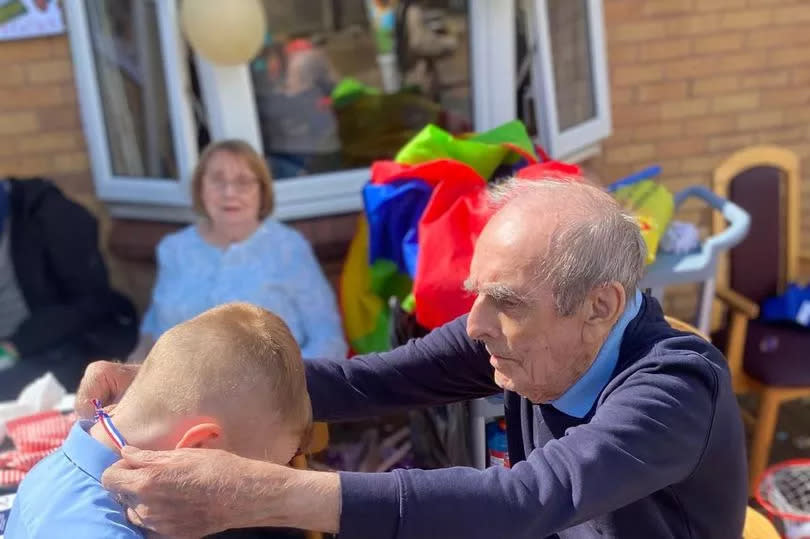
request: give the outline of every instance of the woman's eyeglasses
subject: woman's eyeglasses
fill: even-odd
[[[232,181],[228,181],[221,177],[205,177],[205,182],[213,189],[219,193],[225,193],[229,185],[236,194],[245,194],[250,192],[258,186],[258,181],[256,178],[244,177],[239,177]]]

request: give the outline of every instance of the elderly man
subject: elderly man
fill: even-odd
[[[510,182],[496,192],[502,206],[478,239],[466,288],[477,297],[470,313],[392,352],[363,356],[347,361],[311,361],[306,366],[315,418],[332,422],[490,395],[504,389],[511,468],[406,470],[377,474],[299,471],[203,449],[156,453],[129,448],[104,475],[104,485],[122,496],[132,520],[171,536],[196,536],[227,528],[262,525],[299,527],[335,532],[346,538],[542,538],[556,535],[560,538],[740,538],[746,502],[746,475],[743,432],[724,357],[705,340],[670,329],[657,302],[637,291],[646,253],[638,227],[606,193],[584,183]],[[130,381],[133,367],[104,363],[89,368],[79,402],[91,397],[114,399]]]

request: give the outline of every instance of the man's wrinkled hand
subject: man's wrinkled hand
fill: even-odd
[[[128,445],[122,452],[122,459],[105,471],[102,479],[104,486],[114,494],[126,508],[128,518],[136,525],[169,537],[196,538],[231,528],[266,525],[267,508],[252,507],[251,501],[266,497],[273,484],[281,485],[287,468],[242,458],[224,451],[209,449],[183,449],[157,452],[140,450]],[[267,468],[278,471],[280,481],[267,481]],[[261,480],[256,466],[262,467],[265,479]]]

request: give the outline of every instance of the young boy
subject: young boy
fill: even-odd
[[[119,433],[127,443],[143,449],[166,450],[177,448],[213,448],[224,449],[245,457],[287,464],[309,437],[312,413],[299,349],[284,321],[264,309],[241,303],[232,303],[212,309],[169,330],[155,344],[128,391],[110,413],[108,420],[77,423],[60,449],[36,465],[22,482],[13,506],[6,533],[6,539],[70,537],[93,538],[131,538],[144,536],[144,531],[129,523],[121,506],[100,484],[102,472],[120,458],[115,436]]]

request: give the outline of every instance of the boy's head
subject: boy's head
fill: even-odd
[[[210,310],[169,330],[158,339],[132,384],[112,414],[114,420],[130,443],[152,449],[170,449],[182,447],[204,447],[224,449],[246,457],[286,464],[307,441],[311,424],[311,409],[299,347],[284,322],[277,316],[261,308],[243,303],[230,303]]]

